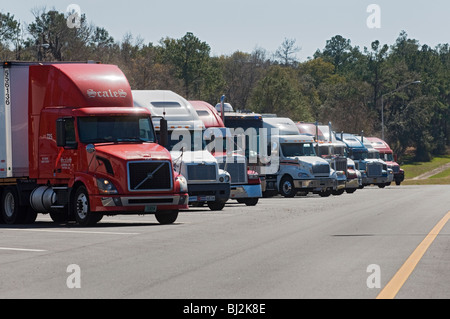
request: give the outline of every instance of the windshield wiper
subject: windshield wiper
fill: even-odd
[[[82,142],[87,144],[88,143],[110,143],[115,141],[111,139],[101,138],[90,138],[92,139],[87,139],[82,141]]]

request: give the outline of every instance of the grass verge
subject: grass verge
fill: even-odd
[[[421,175],[448,163],[450,163],[450,155],[444,155],[442,156],[438,156],[434,158],[429,162],[414,162],[405,164],[401,166],[405,173],[405,181],[401,184],[408,185],[450,185],[450,169],[448,169],[431,177],[426,179],[414,180],[411,178]]]

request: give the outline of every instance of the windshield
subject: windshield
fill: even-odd
[[[243,153],[243,149],[247,144],[249,142],[248,137],[243,134],[241,135],[232,135],[231,129],[222,127],[218,128],[208,128],[208,136],[206,137],[207,145],[207,150],[210,152],[220,152],[235,151]]]
[[[89,117],[82,117],[78,118],[78,128],[80,141],[85,144],[92,143],[119,142],[155,142],[155,136],[151,120],[151,118],[147,116],[91,116]]]
[[[310,143],[282,143],[281,146],[282,152],[285,157],[307,156],[316,156],[313,145]]]
[[[368,152],[366,151],[355,150],[351,150],[350,153],[350,157],[354,160],[362,160],[367,159],[368,155]]]
[[[206,148],[206,144],[203,138],[203,131],[199,130],[190,131],[188,130],[178,130],[173,131],[169,131],[169,144],[166,148],[170,151],[201,151]]]
[[[369,152],[368,155],[368,159],[380,159],[380,156],[378,152]]]
[[[347,157],[347,152],[345,146],[336,146],[324,144],[320,145],[319,146],[319,156],[324,157],[339,156],[343,156]]]
[[[386,154],[381,154],[382,158],[386,161],[394,162],[394,157],[392,153],[384,153]]]

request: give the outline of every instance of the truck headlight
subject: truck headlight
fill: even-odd
[[[230,176],[229,174],[225,174],[219,177],[219,182],[223,183],[226,182],[224,183],[229,183],[230,181]]]
[[[253,179],[251,180],[255,179],[259,179],[259,174],[256,172],[250,172],[252,173],[248,173],[248,179]]]
[[[299,172],[298,175],[299,178],[304,179],[308,179],[310,176],[307,174],[303,172]]]
[[[188,193],[188,186],[186,178],[182,175],[178,175],[176,179],[179,183],[180,187],[180,192],[186,193],[187,191]]]
[[[117,194],[118,192],[116,188],[113,183],[112,184],[109,180],[102,178],[97,178],[97,185],[100,193],[103,194]]]

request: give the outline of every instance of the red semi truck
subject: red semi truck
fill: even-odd
[[[169,151],[157,143],[149,110],[134,107],[130,86],[126,78],[117,66],[92,63],[51,63],[5,62],[0,65],[0,223],[16,224],[34,222],[38,213],[49,214],[54,221],[61,222],[72,220],[83,226],[94,225],[105,215],[130,214],[155,214],[156,219],[163,224],[172,223],[176,220],[179,210],[187,208],[188,200],[186,179],[174,172]]]

